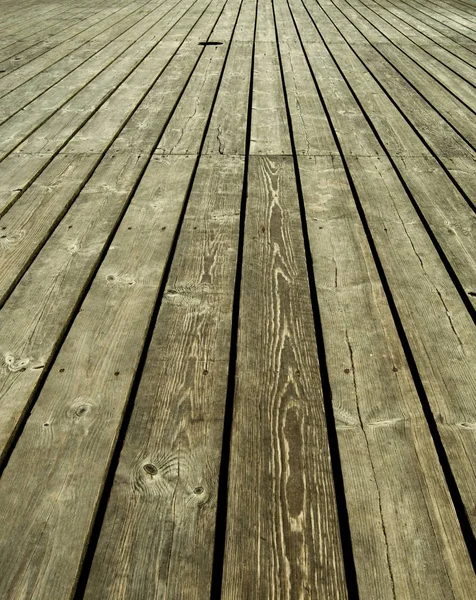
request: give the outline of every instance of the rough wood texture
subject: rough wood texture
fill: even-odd
[[[87,599],[140,599],[147,597],[188,600],[209,598],[212,566],[217,494],[230,345],[231,319],[239,226],[239,215],[244,158],[218,156],[201,159],[163,301],[149,349],[128,432],[121,455],[86,594]],[[121,547],[120,559],[116,554],[118,543]]]
[[[275,157],[250,157],[247,211],[246,216],[234,415],[229,476],[229,507],[223,593],[224,599],[293,597],[297,590],[303,590],[308,598],[347,598],[342,562],[316,345],[292,159]]]
[[[0,0],[0,581],[0,598],[37,600],[178,598],[240,600],[338,600],[471,600],[476,582],[470,559],[476,528],[476,327],[476,126],[476,8],[469,0],[135,0],[104,1]]]

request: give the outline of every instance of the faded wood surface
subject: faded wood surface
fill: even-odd
[[[57,3],[51,0],[0,0],[0,539],[0,598],[48,600],[115,598],[252,599],[471,600],[476,581],[470,558],[476,527],[476,377],[476,161],[476,8],[468,0],[104,0]]]

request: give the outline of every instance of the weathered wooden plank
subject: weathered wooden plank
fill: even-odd
[[[433,56],[440,64],[444,65],[471,83],[476,76],[476,70],[445,48],[439,44],[437,40],[434,41],[402,19],[394,9],[393,5],[382,3],[377,0],[359,0],[362,4],[404,35],[407,39],[413,48],[413,44],[417,45],[423,51]],[[403,42],[398,45],[403,49],[407,49],[408,44]]]
[[[71,209],[49,239],[0,312],[0,355],[5,368],[0,373],[0,404],[2,408],[2,418],[0,422],[0,456],[4,455],[29,406],[42,373],[38,365],[48,368],[82,293],[108,244],[111,233],[118,223],[149,157],[153,151],[191,70],[201,51],[199,46],[195,46],[196,56],[190,51],[174,60],[111,147],[88,182],[81,190]],[[51,218],[56,216],[53,198],[53,208],[45,199],[46,211],[40,219],[35,211],[45,210],[41,205],[35,209],[25,229],[37,226],[36,235],[42,235],[45,242],[51,230]],[[56,203],[69,203],[74,195],[60,182]],[[197,32],[206,38],[214,24],[204,21]],[[35,251],[35,237],[24,243],[26,253]],[[15,277],[18,269],[4,270],[6,276]],[[32,313],[31,304],[35,304],[41,309]],[[39,192],[34,185],[34,198]],[[46,223],[38,228],[38,220]]]
[[[418,45],[402,35],[400,31],[367,7],[367,2],[349,0],[344,3],[337,3],[342,8],[346,5],[352,6],[359,14],[363,16],[369,25],[375,27],[384,34],[386,42],[374,44],[376,48],[413,83],[422,91],[427,98],[431,97],[425,84],[429,80],[426,74],[421,82],[420,75],[422,70],[440,83],[444,88],[443,96],[447,97],[449,93],[464,103],[474,113],[476,109],[476,92],[473,85],[463,80],[443,63],[436,59],[428,52],[428,48],[421,49]],[[362,20],[358,23],[353,19],[354,24],[358,25],[361,31],[365,33],[368,29],[363,27]],[[435,86],[428,89],[434,96],[442,89]],[[439,93],[434,104],[441,109],[440,94]],[[414,64],[418,65],[419,69],[415,69]],[[447,57],[452,57],[447,52]]]
[[[456,2],[430,2],[430,5],[434,6],[441,9],[444,9],[444,13],[452,15],[453,18],[458,17],[458,21],[470,27],[476,25],[476,17],[474,9],[474,5],[473,7],[466,5],[466,8],[463,4]]]
[[[476,250],[471,232],[474,226],[474,214],[435,159],[425,155],[426,151],[419,140],[386,99],[376,83],[368,78],[366,70],[351,51],[347,48],[332,44],[333,57],[342,69],[368,118],[373,124],[388,152],[395,160],[398,173],[411,189],[416,202],[468,294],[468,298],[474,305],[474,297],[470,295],[473,286]],[[336,77],[339,73],[331,70],[332,64],[327,53],[321,48],[305,42],[311,65],[326,102],[332,119],[335,124],[344,155],[349,156],[353,155],[346,142],[353,128],[354,116],[350,117],[340,108],[351,100],[351,92],[347,90],[348,101],[334,95],[326,82],[323,65],[329,65],[329,75]],[[474,166],[467,164],[450,172],[459,180],[464,181],[467,189],[473,191]],[[448,167],[454,167],[454,160],[447,160]],[[366,137],[373,135],[367,124]],[[438,204],[434,202],[435,193],[439,200]],[[303,23],[299,14],[299,24]]]
[[[0,511],[4,518],[1,536],[0,569],[0,596],[11,598],[70,598],[74,588],[124,411],[143,345],[175,229],[186,193],[194,160],[183,156],[154,158],[126,214],[76,319],[63,345],[0,481]],[[24,477],[21,465],[28,464],[28,476]]]
[[[30,133],[34,133],[60,108],[66,109],[71,105],[86,99],[92,113],[104,96],[110,95],[114,89],[114,84],[119,85],[150,54],[170,28],[182,15],[180,10],[171,13],[170,10],[177,4],[177,0],[166,0],[166,3],[159,8],[153,25],[147,20],[134,26],[109,44],[89,61],[85,63],[84,68],[78,68],[35,100],[26,106],[25,110],[9,119],[0,126],[0,133],[4,136],[0,143],[1,157],[6,156],[20,144]],[[181,5],[184,11],[190,6],[191,0],[182,0]]]
[[[191,30],[207,9],[207,4],[199,4],[188,13],[185,7],[183,16],[180,11],[176,21],[162,39],[163,45],[153,49],[140,64],[140,71],[131,70],[130,60],[123,65],[125,73],[118,83],[116,79],[117,73],[110,73],[96,82],[96,86],[79,95],[67,106],[56,114],[18,147],[17,155],[11,154],[3,163],[3,169],[11,183],[2,192],[0,199],[0,214],[4,212],[20,197],[22,192],[49,164],[61,149],[66,153],[79,152],[79,144],[83,147],[95,164],[101,159],[101,153],[105,152],[128,118],[155,83],[163,68],[185,41]],[[101,128],[87,126],[88,120],[102,103],[94,94],[96,90],[103,95],[102,104],[103,112],[94,124],[101,123]],[[131,88],[126,85],[132,80],[136,86]],[[18,157],[18,153],[28,156],[25,160]],[[112,98],[110,104],[104,104],[108,98]],[[117,110],[111,112],[111,103]],[[125,89],[119,87],[125,82]],[[99,154],[94,156],[91,152]]]
[[[230,464],[228,521],[224,569],[223,599],[291,597],[295,590],[305,590],[308,598],[346,598],[346,591],[322,396],[312,311],[309,291],[292,157],[250,156],[238,339],[236,384]]]
[[[65,151],[75,152],[100,152],[128,120],[130,115],[156,82],[158,76],[164,68],[170,69],[170,60],[177,52],[177,58],[186,63],[190,56],[197,57],[202,49],[198,41],[208,36],[224,6],[224,0],[219,0],[210,4],[200,3],[193,7],[168,33],[161,44],[156,46],[144,62],[138,66],[125,81],[123,86],[119,87],[79,130],[65,148]],[[66,119],[59,130],[58,139],[65,137],[63,130],[75,125],[75,120],[71,125]],[[182,75],[179,71],[176,78],[184,80]]]
[[[181,100],[174,113],[166,132],[162,138],[156,151],[161,154],[177,154],[198,155],[202,141],[204,126],[209,116],[215,92],[222,69],[227,49],[226,45],[207,47],[198,66],[193,75]]]
[[[420,402],[393,320],[342,163],[337,157],[299,157],[298,161],[320,310],[346,496],[353,550],[360,596],[364,598],[443,598],[466,597],[474,577],[459,525]],[[294,27],[282,2],[278,2],[278,33],[290,31]],[[303,111],[291,118],[311,136],[315,136],[312,119]],[[323,90],[332,118],[341,110],[341,102]],[[324,64],[319,56],[315,73],[318,78]],[[340,121],[339,138],[347,136],[347,129]],[[287,46],[280,43],[280,53],[287,53]],[[313,56],[315,44],[309,44]]]
[[[414,0],[409,3],[413,6],[418,7],[418,10],[434,19],[437,19],[440,23],[444,23],[447,27],[460,33],[473,41],[476,41],[476,33],[470,22],[469,24],[467,20],[463,21],[453,12],[449,12],[443,9],[436,7],[433,3],[421,2],[418,0]]]
[[[343,168],[338,158],[300,157],[299,162],[323,331],[349,518],[360,597],[386,599],[471,598],[474,575],[453,506],[418,396]]]
[[[474,67],[476,66],[476,58],[470,49],[465,48],[456,42],[449,39],[440,32],[433,29],[410,14],[402,10],[402,4],[397,4],[392,0],[376,0],[379,4],[383,4],[386,8],[406,23],[410,25],[413,29],[426,37],[430,41],[435,43],[455,55],[461,60]]]
[[[255,23],[257,4],[255,0],[244,0],[243,7],[240,13],[222,80],[212,114],[208,134],[202,152],[206,154],[239,155],[245,155],[247,117],[249,94]]]
[[[123,0],[113,7],[109,6],[104,2],[98,2],[95,9],[86,12],[78,8],[70,12],[67,19],[53,25],[45,32],[40,32],[32,35],[23,40],[19,40],[0,50],[0,76],[4,77],[6,73],[18,68],[48,51],[67,39],[79,34],[120,11],[124,12],[125,0]],[[89,0],[87,4],[93,6],[93,2]]]
[[[464,48],[471,49],[472,40],[464,35],[461,31],[457,31],[456,28],[448,25],[448,21],[444,22],[444,18],[439,15],[437,19],[431,14],[429,14],[422,9],[421,5],[408,1],[402,0],[401,5],[405,12],[415,17],[417,21],[421,22],[442,34],[446,37],[456,42]]]
[[[61,36],[61,32],[67,32],[63,34],[68,36],[67,30],[90,18],[100,19],[105,17],[104,12],[104,3],[102,7],[100,1],[94,10],[92,0],[87,0],[82,3],[82,9],[78,6],[69,10],[65,10],[62,20],[52,19],[49,23],[49,27],[44,31],[35,31],[25,37],[13,35],[11,29],[2,32],[2,38],[0,42],[0,61],[4,61],[17,54],[20,65],[23,63],[23,52],[35,52],[34,47],[36,47],[36,51],[41,53],[41,49],[43,45],[47,45],[47,41],[55,36]],[[85,9],[89,4],[90,10]],[[107,14],[112,13],[109,10]]]
[[[117,38],[156,10],[155,3],[147,2],[142,10],[140,5],[126,7],[128,15],[121,16],[114,15],[61,44],[5,76],[1,82],[0,101],[1,119],[2,123],[44,93],[50,88],[81,66],[89,59],[94,59],[96,54]]]
[[[216,502],[228,374],[232,310],[244,165],[244,158],[214,155],[201,158],[160,311],[152,339],[127,435],[121,455],[86,592],[85,598],[137,599],[152,596],[168,599],[209,599],[216,516]],[[119,557],[116,551],[119,544],[121,549]]]
[[[17,11],[13,19],[6,19],[6,26],[2,28],[4,32],[8,32],[6,35],[13,36],[15,40],[24,38],[38,30],[46,31],[50,25],[61,20],[57,13],[54,6],[50,7],[38,7],[33,10],[26,11],[20,16]],[[7,37],[6,43],[12,39]]]
[[[476,484],[476,476],[472,459],[476,451],[474,394],[476,390],[476,378],[473,367],[476,356],[476,328],[452,282],[443,266],[414,209],[410,204],[392,168],[380,158],[348,158],[348,164],[355,184],[401,320],[432,410],[472,527],[476,530],[476,513],[474,509],[474,491]]]
[[[409,121],[414,129],[426,142],[431,152],[437,157],[449,168],[454,158],[460,157],[471,163],[474,157],[474,153],[470,146],[432,109],[422,97],[418,94],[383,60],[369,44],[359,44],[350,46],[359,60],[355,63],[362,62],[360,69],[364,74],[368,69],[376,82],[395,103],[401,112]],[[339,24],[340,30],[345,39],[347,35],[347,30],[353,26],[340,18],[331,7],[326,7],[326,12],[316,5],[306,3],[317,27],[321,34],[326,38],[327,19],[327,10]],[[337,60],[346,53],[341,46],[329,40],[328,46],[333,56]],[[453,177],[469,196],[472,190],[468,187],[467,177],[460,177],[456,170]]]
[[[344,0],[333,0],[332,4],[336,6],[347,18],[354,28],[362,34],[363,49],[368,48],[368,54],[378,60],[383,59],[382,64],[384,69],[387,60],[390,74],[395,77],[395,71],[399,74],[403,81],[407,82],[449,123],[456,129],[461,136],[474,146],[476,142],[476,129],[473,124],[474,120],[474,112],[455,97],[440,83],[436,81],[415,62],[405,55],[396,45],[390,44],[385,37],[382,43],[370,42],[369,31],[375,30],[374,26],[368,22]],[[470,102],[476,103],[476,97],[472,91]],[[462,81],[460,87],[465,86]]]
[[[253,113],[251,135],[250,154],[277,155],[281,154],[288,155],[292,154],[289,140],[281,81],[279,74],[279,65],[276,45],[276,41],[256,41],[254,59],[253,98]],[[258,25],[260,20],[261,3],[258,4]],[[262,14],[261,20],[266,20],[266,14]],[[270,3],[263,3],[264,6]]]
[[[476,281],[476,215],[456,189],[434,159],[430,157],[415,157],[409,160],[402,157],[394,159],[398,170],[407,184],[425,218],[429,224],[444,253],[448,259],[464,289],[470,302],[476,307],[475,285]],[[472,177],[474,181],[474,171]]]

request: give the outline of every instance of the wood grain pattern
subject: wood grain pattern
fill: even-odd
[[[0,597],[15,600],[129,599],[318,600],[471,600],[476,581],[469,554],[476,529],[475,423],[476,177],[476,11],[469,0],[135,0],[104,1],[0,0],[0,519]]]
[[[238,244],[239,214],[244,167],[244,158],[213,156],[201,159],[147,358],[127,435],[121,455],[85,598],[138,599],[149,597],[191,599],[209,599],[216,514],[216,500],[228,372],[233,294]],[[118,544],[121,548],[120,558],[116,553]]]
[[[250,160],[243,265],[235,399],[230,464],[228,521],[224,570],[224,600],[247,598],[347,598],[346,592],[320,377],[292,158],[251,156]]]
[[[74,589],[107,470],[139,359],[174,232],[187,189],[194,160],[188,157],[154,158],[120,227],[62,348],[0,481],[0,512],[4,518],[0,543],[0,596],[11,598],[69,598]],[[28,462],[30,476],[23,477],[21,466]]]
[[[360,597],[385,599],[471,598],[474,576],[452,503],[425,418],[369,247],[343,168],[338,158],[302,157],[299,161],[327,358],[357,573]]]

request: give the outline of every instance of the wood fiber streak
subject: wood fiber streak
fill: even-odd
[[[147,358],[127,435],[121,455],[85,598],[138,599],[149,597],[191,600],[209,598],[216,513],[216,501],[228,373],[233,295],[239,228],[239,212],[244,166],[243,158],[207,157],[201,159]]]
[[[250,157],[247,211],[246,216],[234,415],[230,463],[229,498],[223,597],[227,600],[245,598],[347,598],[345,584],[317,353],[292,159],[276,157]]]

